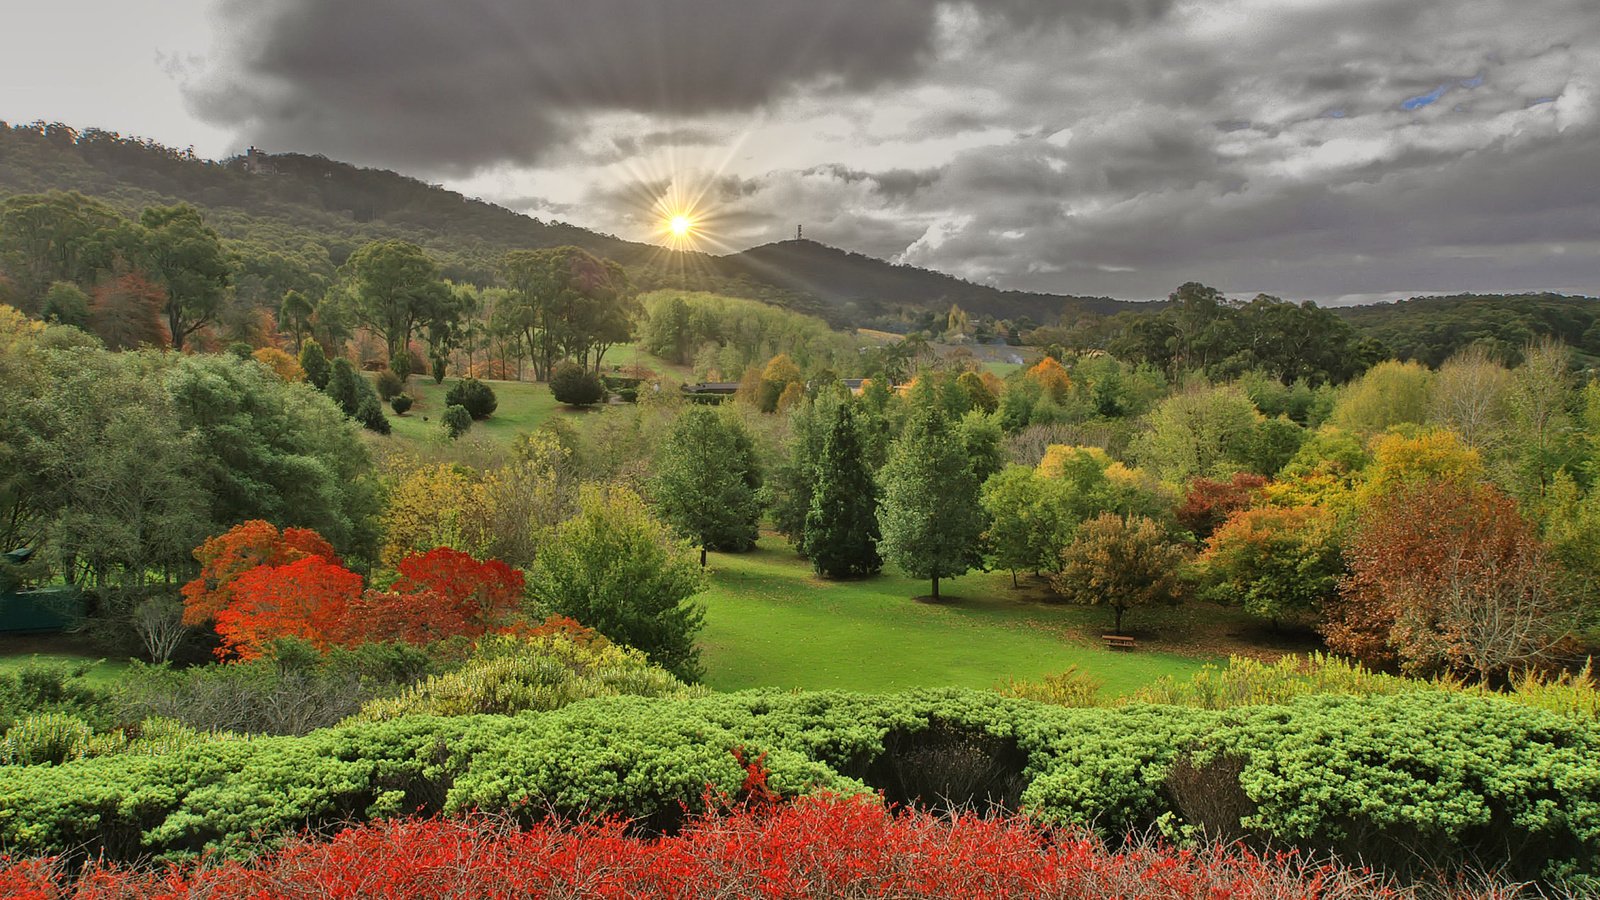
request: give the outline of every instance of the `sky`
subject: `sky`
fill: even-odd
[[[253,145],[392,169],[533,215],[657,243],[666,213],[692,212],[701,249],[721,253],[792,237],[802,223],[809,239],[1006,288],[1138,299],[1161,297],[1191,279],[1244,298],[1260,293],[1339,304],[1433,293],[1547,290],[1600,295],[1600,8],[1595,0],[462,0],[59,0],[15,4],[3,14],[10,34],[0,58],[0,120],[54,120],[136,134],[219,159]]]

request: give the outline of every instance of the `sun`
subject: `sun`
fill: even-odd
[[[670,217],[667,223],[667,229],[674,238],[681,239],[688,238],[694,229],[694,222],[688,215],[678,214]]]

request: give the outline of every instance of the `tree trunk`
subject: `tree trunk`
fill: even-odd
[[[708,555],[706,546],[701,546],[700,563],[703,569],[707,566],[707,557]]]
[[[1011,574],[1013,582],[1013,587],[1016,588],[1019,586],[1017,575],[1017,571],[1015,569],[1011,569]]]
[[[1125,607],[1119,605],[1114,607],[1115,611],[1115,633],[1119,635],[1122,634],[1122,624],[1125,611]]]
[[[937,601],[940,599],[939,584],[939,576],[935,573],[932,577],[932,592],[931,596],[932,600]]]

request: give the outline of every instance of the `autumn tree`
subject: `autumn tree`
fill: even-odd
[[[139,274],[131,272],[104,282],[96,287],[87,317],[88,330],[99,337],[109,350],[130,350],[146,346],[163,348],[167,340],[167,333],[161,322],[161,309],[167,298],[161,288]]]
[[[200,565],[200,574],[182,587],[185,625],[202,625],[214,620],[218,612],[229,605],[234,596],[233,583],[246,572],[259,566],[281,566],[308,557],[318,557],[335,564],[340,562],[331,544],[315,531],[298,528],[279,529],[264,520],[249,520],[207,540],[193,551],[194,558]]]
[[[964,448],[937,402],[925,392],[913,399],[913,409],[904,431],[894,444],[881,476],[882,493],[878,515],[881,530],[880,553],[912,577],[930,579],[932,599],[938,600],[940,578],[956,577],[982,564],[980,538],[983,528],[982,508],[979,504],[979,486]]]
[[[701,565],[705,564],[708,550],[745,551],[755,545],[761,511],[759,492],[762,480],[752,438],[740,423],[710,407],[694,406],[684,411],[669,429],[661,447],[652,492],[665,522],[701,547]]]
[[[1420,424],[1428,419],[1433,373],[1418,362],[1402,362],[1391,360],[1376,364],[1359,379],[1345,386],[1338,396],[1330,421],[1337,427],[1363,435],[1379,434],[1399,425]]]
[[[1275,627],[1283,620],[1315,621],[1325,604],[1334,597],[1342,567],[1334,514],[1315,507],[1282,508],[1239,509],[1209,536],[1201,560],[1205,574],[1223,601],[1237,604],[1251,614],[1269,620]]]
[[[851,403],[839,403],[833,409],[831,420],[827,424],[817,468],[817,481],[805,522],[801,549],[810,560],[818,574],[832,578],[869,575],[881,570],[882,561],[877,549],[880,533],[877,518],[877,488],[866,462]]]
[[[695,638],[704,621],[704,607],[690,600],[706,585],[704,569],[696,563],[691,546],[674,537],[666,526],[652,517],[640,497],[623,488],[604,489],[591,486],[580,491],[578,516],[562,524],[541,551],[529,576],[530,593],[541,615],[555,614],[576,619],[615,641],[643,651],[654,662],[686,681],[698,679],[700,672]]]
[[[1046,395],[1054,402],[1061,403],[1067,399],[1071,389],[1071,380],[1065,369],[1058,360],[1050,356],[1046,356],[1027,371],[1026,377],[1041,387]]]
[[[1351,573],[1340,584],[1338,601],[1332,604],[1324,630],[1329,646],[1376,666],[1398,663],[1407,674],[1428,675],[1449,671],[1471,673],[1482,679],[1543,662],[1570,632],[1573,622],[1571,604],[1549,550],[1510,498],[1492,486],[1465,480],[1431,479],[1378,495],[1367,505],[1344,551]]]
[[[341,643],[351,610],[359,605],[364,588],[361,576],[321,556],[309,556],[281,565],[257,565],[232,581],[230,602],[215,613],[215,628],[223,643],[221,654],[247,660],[257,658],[276,640],[287,637],[302,638],[322,650]]]
[[[1221,481],[1203,477],[1194,480],[1176,514],[1178,524],[1193,533],[1198,540],[1206,540],[1229,517],[1252,506],[1269,480],[1263,476],[1247,473],[1236,473],[1230,480]]]
[[[493,628],[508,624],[523,600],[524,575],[498,560],[480,560],[460,551],[440,546],[425,553],[406,557],[398,566],[399,577],[386,592],[367,591],[346,621],[346,641],[399,641],[423,645],[449,637],[480,637]]]
[[[1160,525],[1147,517],[1125,517],[1107,512],[1081,525],[1072,543],[1063,550],[1061,570],[1051,576],[1051,585],[1065,601],[1082,605],[1109,605],[1114,611],[1114,632],[1121,633],[1125,613],[1130,609],[1180,604],[1186,595],[1180,571],[1185,559],[1182,549],[1170,542]]]
[[[306,374],[297,359],[284,351],[271,347],[262,347],[252,352],[251,356],[284,382],[297,382],[306,380]]]

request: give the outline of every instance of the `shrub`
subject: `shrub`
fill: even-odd
[[[473,420],[481,420],[491,416],[497,407],[497,399],[492,389],[486,384],[475,378],[468,377],[460,380],[446,393],[446,406],[462,406],[467,410]]]
[[[603,401],[606,396],[606,387],[596,375],[583,366],[570,362],[563,362],[557,366],[550,379],[550,389],[556,401],[573,406],[587,406]]]
[[[320,390],[326,390],[331,374],[330,365],[321,345],[317,341],[308,339],[302,347],[299,358],[300,367],[304,370],[307,381]]]
[[[446,358],[442,356],[436,356],[432,358],[431,373],[434,381],[436,385],[442,383],[447,373],[447,366],[448,362]]]
[[[395,698],[370,702],[361,710],[360,719],[376,721],[410,715],[453,716],[484,714],[509,715],[530,710],[553,710],[590,697],[629,695],[656,697],[683,694],[688,689],[679,679],[649,663],[643,653],[603,641],[585,641],[565,633],[529,638],[498,636],[485,639],[461,668],[428,679]]]
[[[1135,705],[1120,709],[1065,709],[969,691],[922,691],[890,696],[762,691],[691,698],[599,697],[544,713],[440,719],[414,716],[344,725],[299,737],[217,741],[167,754],[87,758],[54,766],[10,766],[0,782],[0,843],[20,853],[84,852],[118,859],[219,848],[235,854],[287,829],[413,812],[530,810],[628,816],[644,828],[671,829],[716,796],[737,794],[751,774],[731,754],[765,755],[769,788],[784,798],[825,791],[955,803],[983,799],[949,788],[965,770],[968,785],[1014,780],[1020,805],[1046,824],[1092,827],[1108,838],[1159,827],[1172,834],[1234,831],[1256,841],[1357,854],[1390,867],[1483,865],[1511,877],[1582,886],[1600,866],[1600,735],[1594,724],[1490,698],[1435,692],[1362,697],[1314,697],[1227,712]]]
[[[33,661],[8,672],[0,672],[0,732],[10,727],[15,720],[34,715],[52,713],[66,714],[100,725],[106,724],[111,713],[109,692],[85,680],[83,676],[95,664],[85,663],[73,665]]]
[[[1215,842],[1184,850],[1145,840],[1115,849],[1081,830],[1054,833],[1022,818],[989,818],[970,812],[951,817],[888,809],[868,798],[823,797],[770,809],[759,804],[693,818],[680,834],[657,839],[628,834],[622,823],[542,823],[526,830],[506,818],[399,819],[351,829],[327,838],[310,833],[293,838],[283,850],[246,862],[192,864],[162,869],[125,868],[97,861],[79,874],[63,860],[0,860],[0,888],[25,897],[65,897],[77,886],[93,885],[94,895],[140,900],[181,896],[223,900],[374,896],[399,897],[450,896],[477,897],[669,897],[691,900],[756,897],[949,898],[1206,898],[1210,900],[1416,900],[1416,895],[1362,869],[1329,864],[1298,854],[1263,854]],[[1513,897],[1516,887],[1487,884],[1480,899]],[[1479,896],[1459,887],[1447,893],[1457,900],[1478,900]],[[374,873],[381,873],[381,893],[374,893]]]
[[[405,380],[391,369],[379,370],[376,376],[375,385],[378,395],[382,400],[387,401],[403,393],[405,389]]]
[[[441,419],[441,425],[449,439],[457,439],[469,431],[473,423],[473,417],[467,409],[460,405],[452,404],[447,407]]]
[[[414,400],[409,395],[401,394],[391,398],[390,404],[396,415],[403,416],[414,406]]]

